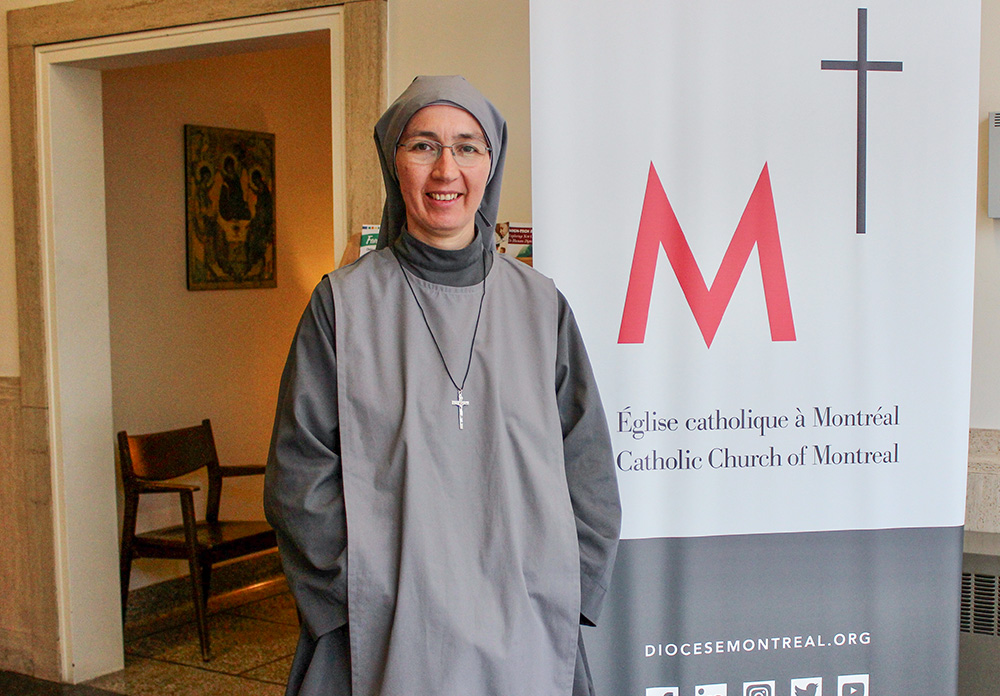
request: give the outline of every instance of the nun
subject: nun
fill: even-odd
[[[580,696],[594,694],[579,626],[596,624],[614,562],[620,527],[620,504],[608,426],[583,341],[567,301],[547,277],[494,251],[494,234],[507,141],[506,122],[494,106],[461,76],[417,77],[377,122],[374,134],[387,191],[377,250],[321,279],[298,325],[281,381],[264,491],[265,512],[277,532],[283,565],[301,616],[301,632],[286,692],[290,696]]]

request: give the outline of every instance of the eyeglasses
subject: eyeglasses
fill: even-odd
[[[456,164],[461,167],[470,167],[479,164],[492,150],[483,143],[475,141],[460,141],[448,146],[436,141],[423,139],[412,139],[398,145],[402,150],[406,158],[415,164],[426,165],[435,163],[440,157],[444,149],[449,149]]]

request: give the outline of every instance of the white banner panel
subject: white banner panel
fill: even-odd
[[[594,364],[612,430],[625,513],[623,535],[626,539],[954,526],[963,524],[970,371],[978,108],[979,2],[879,1],[866,4],[769,0],[644,1],[531,0],[534,265],[555,279],[576,312]]]

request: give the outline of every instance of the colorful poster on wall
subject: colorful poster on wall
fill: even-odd
[[[532,265],[532,226],[527,223],[505,222],[498,222],[495,227],[495,236],[497,252],[514,258],[530,266]]]
[[[575,0],[531,0],[532,177],[536,268],[553,277],[574,308],[594,364],[611,427],[624,509],[623,543],[600,627],[584,633],[599,694],[620,696],[875,696],[892,693],[955,694],[968,423],[978,118],[979,2],[875,1],[863,7],[839,2],[630,0],[614,4]]]

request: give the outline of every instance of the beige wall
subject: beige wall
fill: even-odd
[[[261,463],[265,462],[281,368],[297,322],[315,284],[333,267],[331,118],[329,50],[327,43],[305,47],[111,71],[103,74],[105,157],[114,428],[143,432],[193,425],[210,416],[222,463]],[[183,124],[195,124],[274,133],[276,141],[277,289],[187,291],[185,283],[185,248]],[[227,480],[222,512],[231,517],[262,520],[260,477]],[[175,500],[150,495],[140,506],[140,528],[180,522]],[[134,566],[132,588],[160,579],[163,574],[187,574],[184,562],[171,569],[140,559]]]
[[[971,428],[1000,429],[1000,221],[987,217],[987,191],[988,141],[986,122],[989,111],[1000,111],[1000,0],[982,0],[982,13],[979,151],[975,286],[974,327],[971,397]]]
[[[508,122],[509,144],[498,220],[531,222],[529,37],[528,32],[529,0],[389,0],[389,43],[388,66],[389,99],[394,99],[419,74],[462,74],[497,106]]]
[[[59,0],[0,0],[0,468],[4,473],[0,509],[5,510],[0,528],[5,539],[0,551],[0,586],[5,588],[5,601],[0,602],[0,668],[53,678],[60,674],[59,621],[56,604],[54,521],[44,513],[51,506],[51,483],[48,453],[26,443],[44,441],[44,421],[23,408],[18,352],[18,332],[14,270],[14,236],[8,55],[7,48],[6,12],[12,9],[53,3]]]
[[[55,3],[60,0],[0,0],[0,376],[16,376],[20,374],[18,357],[17,318],[14,270],[13,196],[12,190],[9,97],[9,73],[8,69],[6,13],[10,10]]]
[[[0,602],[0,668],[31,674],[58,675],[58,627],[55,605],[47,600],[55,590],[52,574],[53,557],[43,558],[34,549],[52,547],[53,525],[38,520],[37,508],[45,504],[48,498],[48,472],[29,467],[17,467],[22,443],[22,430],[16,426],[20,411],[20,387],[18,378],[0,377],[0,469],[8,473],[0,490],[0,508],[3,512],[3,542],[0,546],[0,587],[4,588],[5,600]],[[40,464],[46,458],[34,456],[29,461]],[[45,598],[41,601],[31,601],[38,596]]]

